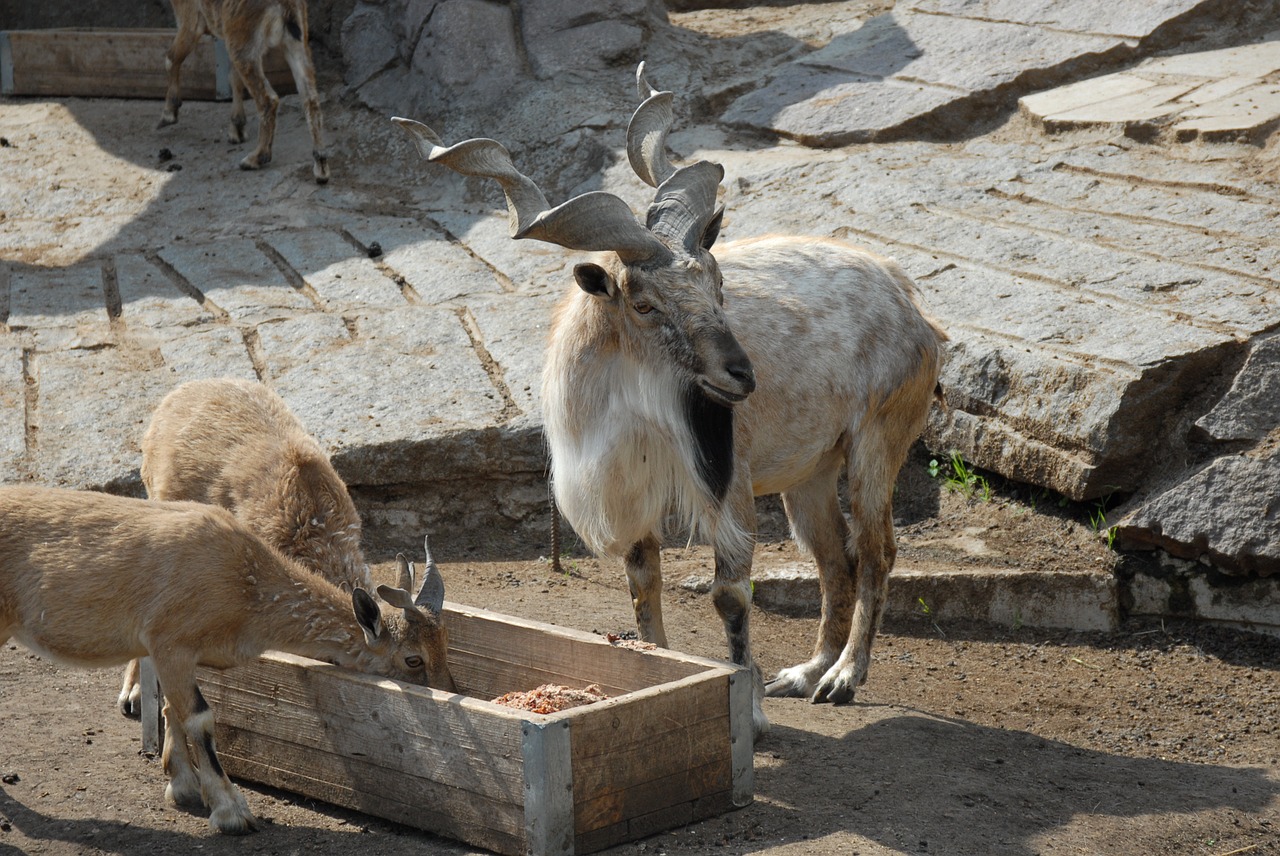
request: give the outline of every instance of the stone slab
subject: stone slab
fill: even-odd
[[[834,146],[891,138],[916,121],[945,109],[961,114],[970,99],[984,100],[1028,75],[1063,75],[1086,57],[1092,60],[1126,50],[1122,38],[1070,32],[999,21],[930,14],[895,9],[833,39],[826,46],[780,69],[761,87],[737,99],[723,115],[727,123],[771,131],[813,146]]]
[[[493,270],[427,222],[405,218],[369,218],[347,224],[348,232],[366,247],[378,244],[382,251],[380,260],[389,271],[399,276],[425,304],[434,305],[458,302],[464,298],[501,293],[502,289]]]
[[[1231,387],[1209,412],[1196,421],[1196,426],[1212,439],[1221,442],[1246,441],[1261,441],[1280,424],[1280,335],[1269,335],[1255,340],[1251,345],[1247,359],[1233,380]],[[1280,484],[1276,492],[1280,496]]]
[[[963,16],[1078,31],[1083,30],[1135,39],[1147,36],[1168,21],[1195,11],[1211,9],[1218,4],[1204,0],[1145,0],[1139,3],[1082,3],[1078,0],[916,0],[909,5],[919,11],[942,15]]]
[[[900,561],[890,576],[886,615],[894,619],[922,615],[922,600],[934,621],[980,620],[1004,625],[1112,632],[1119,624],[1118,590],[1115,578],[1109,574],[1083,574],[991,568],[919,569]],[[816,570],[810,563],[765,569],[753,575],[753,603],[764,610],[817,618],[821,607],[821,592]],[[681,583],[682,588],[705,593],[710,590],[711,576],[694,575]]]
[[[553,293],[534,297],[502,296],[468,302],[468,309],[480,334],[481,344],[493,358],[512,399],[523,414],[537,416],[540,412],[541,376],[553,312],[559,296]]]
[[[1280,576],[1241,579],[1224,576],[1204,564],[1155,553],[1151,561],[1142,564],[1131,577],[1122,581],[1122,590],[1130,615],[1184,618],[1226,624],[1280,637]]]
[[[23,348],[18,336],[7,333],[0,333],[0,483],[14,483],[20,480],[23,473],[22,465],[26,455],[26,385],[23,374]]]
[[[431,212],[432,216],[473,254],[503,277],[516,294],[535,295],[556,292],[573,282],[571,271],[574,264],[586,260],[589,254],[572,251],[556,245],[529,239],[515,240],[510,237],[506,212],[488,210],[483,212]]]
[[[266,235],[264,240],[275,249],[315,292],[324,310],[331,312],[341,312],[368,308],[392,308],[405,306],[406,301],[395,282],[381,271],[375,263],[335,231],[322,229],[290,229]]]
[[[1140,125],[1171,129],[1176,140],[1235,135],[1258,136],[1280,124],[1280,86],[1273,78],[1280,70],[1280,37],[1255,44],[1146,60],[1135,68],[1023,97],[1019,102],[1022,112],[1051,132],[1087,127],[1114,125],[1128,130]]]
[[[1280,572],[1280,428],[1274,429],[1268,442],[1246,454],[1220,456],[1204,467],[1157,494],[1128,515],[1118,525],[1122,545],[1158,547],[1177,557],[1197,561],[1203,559],[1230,573],[1267,576]]]
[[[118,290],[120,295],[122,320],[134,333],[145,331],[153,332],[165,328],[183,327],[213,321],[213,316],[191,297],[181,292],[158,267],[141,254],[129,253],[114,256],[114,263]]]
[[[354,336],[344,342],[328,337],[309,346],[310,357],[270,376],[272,384],[332,458],[343,477],[356,486],[414,484],[504,467],[502,459],[487,460],[473,437],[493,431],[502,410],[502,400],[472,348],[469,337],[455,313],[445,310],[411,306],[393,311],[361,313],[354,318]],[[273,334],[281,340],[293,339],[302,322],[277,325]],[[262,339],[269,366],[275,362],[274,339]]]
[[[223,377],[234,377],[249,380],[258,379],[242,331],[227,325],[206,325],[195,328],[178,328],[167,331],[158,347],[164,366],[157,370],[165,376],[161,384],[170,388],[192,380]]]
[[[11,272],[9,284],[9,326],[14,329],[83,328],[97,328],[100,336],[108,322],[101,262],[91,262],[59,268],[19,268]]]
[[[210,244],[170,244],[160,250],[159,255],[210,301],[238,322],[253,323],[266,319],[285,317],[315,309],[313,302],[289,284],[282,273],[248,238],[231,238]]]

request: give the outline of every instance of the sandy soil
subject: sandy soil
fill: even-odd
[[[743,810],[608,851],[612,853],[731,854],[1280,854],[1280,640],[1228,630],[1174,624],[1128,623],[1112,635],[936,622],[924,615],[887,623],[879,639],[870,678],[853,705],[838,708],[795,700],[767,700],[774,731],[756,747],[756,802]],[[385,854],[472,852],[466,847],[424,833],[252,784],[242,786],[266,829],[249,839],[226,839],[210,832],[203,817],[164,805],[160,762],[141,755],[139,725],[115,712],[116,671],[82,672],[50,665],[11,643],[0,648],[0,853],[99,854],[348,852],[357,847]],[[560,574],[546,560],[495,561],[509,546],[489,540],[438,547],[442,562],[450,600],[601,633],[625,633],[634,627],[620,568],[571,551]],[[1079,568],[1114,561],[1078,509],[996,495],[991,502],[961,498],[925,478],[921,490],[899,493],[903,565],[933,562],[938,531],[976,531],[1009,567],[1030,567],[1047,559]],[[673,648],[714,657],[724,657],[724,636],[708,597],[680,588],[679,581],[710,566],[706,548],[671,547],[664,552],[667,624]],[[769,674],[809,655],[817,621],[754,611],[752,628],[757,658]],[[766,531],[756,562],[763,567],[800,558],[779,531]],[[389,577],[394,566],[381,554],[375,572]]]

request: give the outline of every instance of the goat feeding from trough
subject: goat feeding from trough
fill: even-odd
[[[242,169],[257,170],[271,161],[279,99],[263,71],[263,55],[272,48],[282,47],[306,113],[313,142],[313,175],[316,182],[324,185],[329,179],[328,154],[323,141],[323,124],[309,43],[306,0],[171,0],[179,30],[165,58],[169,84],[159,128],[176,123],[181,102],[181,65],[203,35],[209,33],[224,40],[231,66],[232,118],[228,136],[232,143],[244,143],[246,118],[243,100],[246,89],[254,101],[260,118],[258,145],[240,164]]]
[[[177,805],[211,808],[210,826],[223,833],[246,833],[258,823],[220,765],[214,745],[214,716],[195,681],[196,666],[226,669],[251,661],[267,649],[327,660],[358,670],[408,681],[421,681],[426,652],[419,627],[399,614],[413,604],[407,590],[378,586],[379,603],[361,587],[349,593],[276,552],[222,508],[190,502],[158,502],[56,488],[0,487],[0,645],[12,637],[37,654],[72,665],[103,668],[150,655],[166,699],[163,765],[170,780],[165,795]]]
[[[516,170],[504,146],[478,138],[447,147],[429,127],[406,119],[394,120],[413,135],[423,156],[465,175],[493,178],[505,191],[512,235],[603,254],[574,268],[575,283],[556,309],[544,370],[542,399],[556,501],[578,534],[597,553],[623,557],[641,639],[666,646],[661,607],[660,536],[664,519],[674,509],[714,546],[716,571],[711,596],[726,630],[731,660],[754,670],[756,685],[753,714],[756,736],[769,728],[760,704],[764,688],[748,642],[756,495],[781,493],[796,540],[816,557],[824,600],[813,658],[783,671],[767,686],[769,694],[845,703],[865,679],[896,553],[891,504],[895,478],[935,399],[946,334],[919,309],[913,283],[896,263],[831,239],[771,236],[735,241],[711,254],[722,217],[715,200],[723,168],[703,160],[675,170],[664,154],[673,94],[649,89],[640,66],[637,75],[643,101],[628,125],[628,155],[635,172],[658,190],[641,225],[623,200],[606,192],[588,192],[552,209],[534,182]],[[837,480],[843,468],[848,478],[853,526],[848,526],[838,503]]]
[[[259,382],[228,378],[191,381],[176,388],[160,402],[142,439],[141,477],[152,500],[186,500],[223,506],[276,550],[349,592],[358,587],[372,592],[373,584],[361,547],[361,521],[346,487],[325,454],[278,395]],[[447,635],[440,613],[445,586],[428,549],[425,572],[417,598],[403,606],[405,620],[412,624],[422,641],[421,663],[411,681],[450,691],[456,690],[447,663]],[[128,665],[118,701],[125,715],[140,713],[139,669],[136,659]],[[414,593],[412,567],[400,556],[400,587]]]

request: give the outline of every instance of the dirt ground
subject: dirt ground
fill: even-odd
[[[923,615],[888,622],[878,640],[870,678],[850,707],[815,706],[800,700],[766,700],[774,730],[755,748],[755,802],[745,809],[607,851],[702,856],[737,854],[1258,854],[1280,854],[1280,640],[1226,629],[1158,623],[1126,623],[1113,635],[937,622]],[[88,672],[56,667],[9,643],[0,652],[0,854],[346,853],[357,847],[381,854],[470,853],[471,849],[435,836],[260,786],[241,785],[266,828],[248,839],[227,839],[210,832],[203,817],[164,805],[160,762],[141,754],[139,726],[116,713],[117,671]],[[980,533],[985,555],[1016,569],[1046,562],[1077,569],[1116,562],[1081,510],[1001,489],[987,502],[946,491],[915,460],[899,505],[901,564],[918,567],[946,559],[939,533]],[[511,546],[491,539],[438,546],[443,568],[451,601],[602,633],[634,628],[621,569],[571,550],[559,574],[546,559],[497,561]],[[725,639],[708,597],[681,588],[680,581],[711,566],[706,548],[674,546],[664,551],[667,625],[673,648],[723,658]],[[751,620],[755,651],[766,674],[807,657],[817,621],[756,610]],[[767,515],[756,565],[766,567],[800,558],[777,520]],[[394,572],[385,552],[375,556],[380,577]]]
[[[788,699],[765,702],[774,729],[755,749],[755,802],[743,810],[607,851],[694,856],[834,854],[1280,854],[1280,640],[1226,629],[1168,623],[1126,622],[1115,634],[1084,633],[939,622],[923,614],[887,622],[877,644],[871,674],[854,704],[837,708]],[[473,850],[432,835],[253,784],[241,785],[265,829],[244,840],[212,834],[204,818],[164,805],[160,761],[141,755],[140,728],[116,711],[118,671],[76,671],[47,663],[12,643],[0,646],[0,854],[314,854],[463,854]],[[70,264],[83,246],[135,249],[172,238],[173,224],[203,222],[210,231],[279,226],[305,207],[310,218],[324,216],[308,182],[307,143],[295,105],[287,103],[273,171],[251,176],[230,168],[240,155],[219,143],[226,105],[189,104],[182,124],[160,136],[131,132],[154,123],[160,105],[70,99],[62,103],[7,103],[0,120],[8,170],[29,180],[0,183],[0,212],[43,200],[49,223],[0,225],[0,254],[30,265]],[[1059,507],[1053,497],[1003,488],[990,503],[942,490],[915,459],[898,506],[902,565],[956,564],[1084,570],[1113,567],[1117,559],[1088,523],[1089,508]],[[572,552],[561,574],[544,559],[509,560],[550,548],[454,539],[438,547],[451,601],[597,632],[625,632],[634,626],[621,568]],[[724,657],[724,634],[707,596],[679,588],[682,578],[711,568],[706,549],[672,546],[664,552],[667,626],[673,648],[707,656]],[[395,194],[395,162],[380,164],[382,148],[363,136],[335,172],[335,186],[346,188],[334,214]],[[753,612],[753,648],[768,675],[809,656],[817,620]],[[799,559],[776,517],[769,517],[755,559],[761,569]],[[326,104],[330,133],[340,139],[370,118]],[[821,16],[796,21],[792,38],[819,44],[824,37]],[[52,163],[53,142],[81,141],[84,155],[73,163]],[[781,13],[762,5],[755,24],[739,23],[743,33],[774,28]],[[374,545],[378,574],[391,573],[389,545]],[[713,26],[709,13],[690,13],[685,24]],[[879,3],[836,3],[841,10]],[[735,50],[764,50],[749,40]]]

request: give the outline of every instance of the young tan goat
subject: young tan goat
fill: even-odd
[[[259,382],[235,379],[189,381],[170,392],[158,406],[143,437],[141,474],[149,498],[156,500],[187,500],[226,507],[247,527],[281,553],[346,590],[374,588],[360,545],[362,524],[345,485],[316,441],[310,436],[278,395]],[[429,652],[425,665],[428,685],[451,691],[456,689],[446,662],[447,636],[439,615],[445,585],[428,551],[424,577],[415,608]],[[140,714],[139,667],[135,660],[126,669],[118,704],[125,715]],[[401,578],[409,571],[401,557]]]
[[[816,557],[824,598],[814,657],[782,672],[768,685],[768,694],[807,696],[816,702],[847,703],[865,680],[896,554],[891,503],[896,474],[923,425],[936,391],[945,334],[918,309],[913,283],[897,264],[836,240],[773,236],[734,242],[711,255],[723,211],[715,205],[722,167],[703,161],[674,170],[665,155],[673,94],[650,91],[640,75],[642,103],[628,128],[628,155],[637,175],[658,190],[642,225],[622,200],[605,192],[586,193],[552,209],[534,183],[515,169],[505,148],[491,140],[469,140],[447,148],[430,128],[405,119],[394,120],[416,137],[422,155],[462,173],[496,179],[506,194],[513,235],[606,254],[574,268],[575,283],[555,312],[543,377],[543,413],[557,503],[578,534],[596,553],[623,557],[641,639],[666,646],[661,607],[660,537],[664,520],[673,510],[711,541],[716,555],[712,599],[724,625],[732,661],[752,669],[756,679],[754,722],[757,737],[769,727],[760,702],[765,690],[748,642],[756,495],[781,493],[796,540]],[[847,472],[853,526],[848,526],[838,503],[837,479]]]
[[[181,102],[180,88],[181,65],[203,35],[209,33],[224,41],[231,64],[232,118],[228,136],[232,143],[244,143],[246,118],[243,100],[245,89],[254,100],[260,119],[258,146],[239,163],[242,169],[257,170],[271,161],[279,99],[263,71],[263,54],[281,45],[303,103],[313,141],[313,176],[320,185],[329,181],[328,154],[324,144],[321,112],[309,44],[306,0],[171,0],[179,31],[165,58],[169,84],[159,128],[176,123]]]
[[[244,664],[268,648],[331,661],[347,667],[424,685],[430,646],[407,589],[378,586],[381,604],[360,587],[349,594],[270,548],[224,509],[196,503],[158,502],[53,488],[0,487],[0,645],[12,637],[37,654],[72,665],[103,668],[150,655],[165,697],[166,737],[162,763],[170,780],[165,795],[178,806],[209,806],[211,827],[223,833],[244,833],[256,828],[256,820],[219,765],[214,744],[212,711],[200,693],[193,671],[199,665],[222,669]]]

